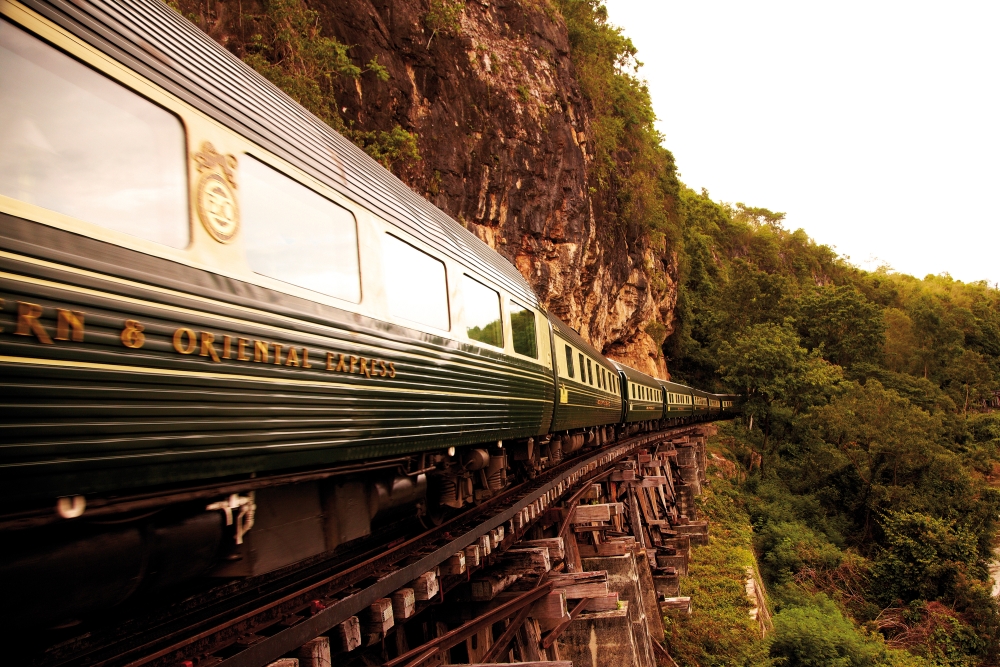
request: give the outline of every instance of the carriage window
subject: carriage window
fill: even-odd
[[[238,169],[244,242],[250,268],[256,273],[324,294],[355,302],[361,301],[356,221],[351,213],[289,177],[249,156],[244,156]]]
[[[579,363],[581,371],[581,382],[586,383],[587,379],[585,363],[584,356],[582,353],[579,353]]]
[[[170,113],[5,21],[0,20],[0,191],[3,195],[116,231],[180,249],[188,244],[189,234],[185,137],[181,122]]]
[[[492,346],[503,347],[503,337],[501,319],[500,298],[498,292],[482,284],[468,276],[464,276],[463,288],[466,331],[469,338]]]
[[[535,326],[535,316],[533,311],[523,307],[512,301],[509,305],[511,322],[511,330],[513,341],[513,348],[516,353],[534,358],[538,358],[537,345],[537,338]]]
[[[570,378],[574,378],[574,365],[573,352],[570,346],[566,345],[565,348],[565,354],[567,367],[567,371]]]
[[[593,371],[591,361],[588,357],[586,363],[587,367],[587,371],[589,379],[589,384],[594,385]]]
[[[442,262],[395,237],[387,234],[384,238],[383,259],[385,282],[389,311],[394,316],[444,330],[451,328],[448,306],[448,293],[445,267]]]

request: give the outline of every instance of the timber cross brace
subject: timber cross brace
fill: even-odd
[[[600,665],[653,667],[674,664],[664,645],[663,614],[690,614],[691,599],[678,596],[679,578],[686,574],[691,547],[707,542],[707,522],[697,520],[694,501],[705,481],[705,429],[692,429],[630,451],[627,455],[595,468],[559,493],[558,502],[526,508],[527,522],[502,534],[493,533],[462,553],[463,567],[453,557],[442,570],[440,594],[416,616],[406,608],[380,636],[371,635],[371,617],[362,613],[357,648],[348,652],[341,636],[339,659],[350,665],[352,656],[378,649],[383,667],[433,667],[452,664],[464,667],[513,662],[524,667],[590,665],[596,654]],[[300,660],[300,667],[314,667],[307,660]]]

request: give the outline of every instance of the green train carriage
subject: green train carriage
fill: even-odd
[[[646,374],[631,368],[621,363],[612,361],[619,374],[621,385],[623,407],[621,421],[628,426],[646,422],[647,426],[663,418],[663,392],[658,380]]]
[[[664,417],[663,387],[655,379],[612,362],[544,308],[515,267],[162,3],[152,0],[111,3],[53,0],[0,0],[0,392],[4,405],[0,444],[0,528],[12,546],[0,560],[0,574],[10,622],[50,623],[121,603],[140,586],[149,593],[199,575],[253,576],[344,546],[402,515],[426,517],[484,499],[521,474]]]

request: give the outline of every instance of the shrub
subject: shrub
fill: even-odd
[[[818,534],[802,523],[785,521],[767,525],[755,538],[755,545],[761,555],[761,567],[768,579],[776,583],[785,583],[801,572],[808,570],[832,570],[840,565],[842,553],[825,536]]]
[[[775,630],[769,654],[785,667],[865,667],[879,663],[880,647],[866,639],[840,611],[833,602],[824,596],[817,596],[810,605],[789,607],[775,616]]]
[[[888,512],[883,525],[885,533],[884,546],[879,549],[874,559],[873,576],[877,596],[887,605],[899,600],[906,602],[918,599],[938,599],[945,596],[954,597],[956,586],[978,559],[977,539],[974,533],[956,522],[937,518],[917,512]]]

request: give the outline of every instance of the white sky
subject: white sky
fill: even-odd
[[[637,47],[666,146],[674,153],[683,182],[696,189],[706,188],[713,199],[786,211],[788,229],[802,228],[819,242],[830,245],[857,265],[873,269],[883,262],[900,272],[919,276],[946,272],[958,279],[1000,281],[1000,215],[995,198],[1000,176],[1000,1],[903,2],[842,0],[837,3],[717,0],[606,0],[611,22],[623,28]]]

